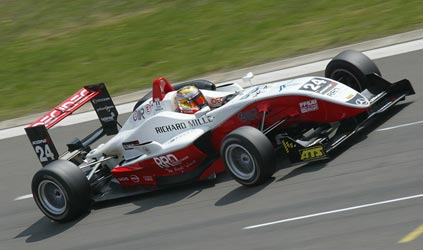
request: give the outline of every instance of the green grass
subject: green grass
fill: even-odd
[[[338,1],[326,0],[236,0],[229,1],[207,0],[125,0],[105,0],[101,1],[85,0],[59,1],[55,0],[0,0],[0,121],[49,109],[85,84],[105,82],[112,95],[150,86],[154,77],[165,76],[172,82],[183,80],[210,72],[220,72],[315,51],[420,28],[423,22],[423,5],[420,0],[369,0],[365,1],[349,0]]]

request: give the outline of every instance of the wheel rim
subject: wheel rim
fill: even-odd
[[[67,204],[65,193],[61,188],[61,187],[54,182],[50,180],[43,180],[38,187],[38,197],[44,209],[45,209],[50,213],[56,215],[60,215],[66,210]]]
[[[225,153],[225,157],[228,167],[233,174],[240,179],[245,180],[249,180],[255,175],[256,171],[256,163],[254,159],[247,149],[240,145],[236,144],[233,144],[228,146]]]
[[[346,70],[342,69],[337,69],[332,73],[330,78],[337,81],[341,82],[346,85],[354,89],[359,92],[363,90],[359,80],[350,72]]]

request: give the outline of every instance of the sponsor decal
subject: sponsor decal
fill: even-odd
[[[155,127],[155,131],[157,134],[182,130],[189,128],[192,128],[204,125],[213,122],[215,117],[213,116],[203,116],[203,117],[185,122],[175,123],[176,124],[165,125],[157,127]]]
[[[357,103],[355,104],[362,105],[366,105],[367,103],[367,101],[363,98],[358,98],[355,102]]]
[[[279,90],[279,92],[281,92],[287,87],[284,85],[280,85]]]
[[[47,139],[42,139],[38,140],[32,141],[32,145],[46,144],[47,143]]]
[[[113,106],[107,106],[106,104],[106,106],[99,108],[96,110],[98,112],[106,110],[107,112],[111,112],[111,110],[115,107]]]
[[[300,102],[299,104],[301,112],[301,113],[305,113],[314,111],[319,110],[319,107],[316,99],[312,99],[304,102]]]
[[[124,149],[125,150],[129,150],[134,149],[135,146],[139,146],[140,145],[138,140],[135,141],[125,142],[122,143],[122,145]]]
[[[146,106],[144,107],[147,114],[150,114],[151,112],[152,106],[150,104],[146,104]]]
[[[347,100],[349,100],[353,98],[355,96],[352,94],[348,94],[346,97]]]
[[[104,102],[110,101],[112,99],[109,97],[106,97],[102,98],[96,98],[92,99],[92,102],[95,104],[99,103]]]
[[[164,155],[152,158],[158,167],[162,168],[162,169],[175,167],[182,164],[184,161],[188,160],[189,156],[186,156],[181,159],[179,159],[173,154],[166,154],[168,155]]]
[[[151,176],[143,176],[143,179],[146,181],[153,181],[153,177]]]
[[[300,160],[305,161],[318,159],[325,158],[326,156],[326,154],[323,148],[323,146],[319,145],[320,146],[316,146],[304,149],[299,150],[300,156]]]
[[[140,180],[138,176],[136,175],[131,175],[130,178],[131,181],[135,183],[138,183]]]
[[[365,106],[370,104],[369,103],[366,98],[365,98],[361,95],[360,94],[356,94],[353,98],[348,101],[347,103],[349,103],[357,105],[361,105]]]
[[[335,96],[339,93],[340,89],[341,88],[334,88],[328,92],[327,91],[327,95],[331,97]]]
[[[245,122],[252,121],[258,118],[258,113],[257,109],[253,109],[243,112],[239,112],[237,116],[239,121],[241,122]]]
[[[194,133],[194,130],[186,130],[188,131],[184,131],[182,134],[178,134],[171,138],[173,139],[169,140],[169,143],[172,143],[180,139],[181,138],[183,138],[190,135],[192,133]]]
[[[127,177],[119,177],[117,178],[119,182],[125,182],[129,181],[129,178]]]
[[[286,153],[289,153],[292,149],[296,148],[297,145],[287,140],[282,140],[282,144],[284,147]]]
[[[217,106],[221,105],[223,101],[223,97],[219,97],[215,98],[210,98],[210,104],[213,106]]]
[[[116,121],[115,120],[116,115],[112,112],[110,112],[110,116],[101,117],[100,120],[103,122],[107,122],[105,123],[110,122]]]
[[[132,116],[134,121],[140,121],[144,119],[145,119],[144,114],[145,113],[144,109],[137,109],[133,112]]]
[[[151,154],[152,152],[147,146],[143,146],[142,149],[142,150],[148,154]]]
[[[155,112],[156,111],[160,111],[164,109],[161,105],[161,102],[159,98],[158,98],[154,99]]]
[[[174,124],[159,126],[160,127],[155,127],[155,130],[157,134],[163,133],[176,131],[186,129],[187,127],[186,123],[183,122]]]
[[[241,98],[240,99],[242,100],[247,98],[254,93],[260,89],[257,87],[256,87],[251,90]]]
[[[189,121],[188,120],[188,125],[191,127],[195,127],[210,123],[214,121],[214,117],[212,116],[203,116],[203,117]]]
[[[262,86],[256,87],[251,90],[241,98],[239,99],[242,100],[250,97],[254,97],[256,96],[268,88],[268,85],[264,85]]]

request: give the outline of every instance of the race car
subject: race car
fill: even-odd
[[[330,61],[325,70],[325,77],[313,76],[277,81],[245,87],[232,83],[217,86],[206,80],[198,80],[172,85],[163,77],[154,80],[151,92],[138,101],[127,121],[121,127],[118,121],[118,112],[106,88],[103,83],[86,86],[27,127],[26,132],[33,148],[43,167],[34,176],[32,182],[32,193],[37,206],[50,219],[61,222],[72,220],[91,210],[92,203],[155,190],[200,180],[212,179],[226,170],[239,183],[246,186],[256,186],[268,181],[277,169],[274,159],[285,157],[293,164],[329,159],[333,151],[351,139],[398,102],[415,93],[409,81],[405,79],[393,84],[384,79],[374,62],[360,52],[348,50],[339,54]],[[66,144],[68,150],[59,156],[48,130],[87,102],[91,102],[102,126],[82,139],[76,139]],[[253,75],[249,74],[244,78],[248,82],[252,81]],[[99,143],[100,138],[106,142]]]

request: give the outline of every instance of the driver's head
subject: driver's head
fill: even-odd
[[[205,98],[199,90],[194,86],[185,86],[177,91],[176,97],[176,101],[179,107],[180,112],[183,113],[192,114],[196,112],[207,105],[206,99]]]

